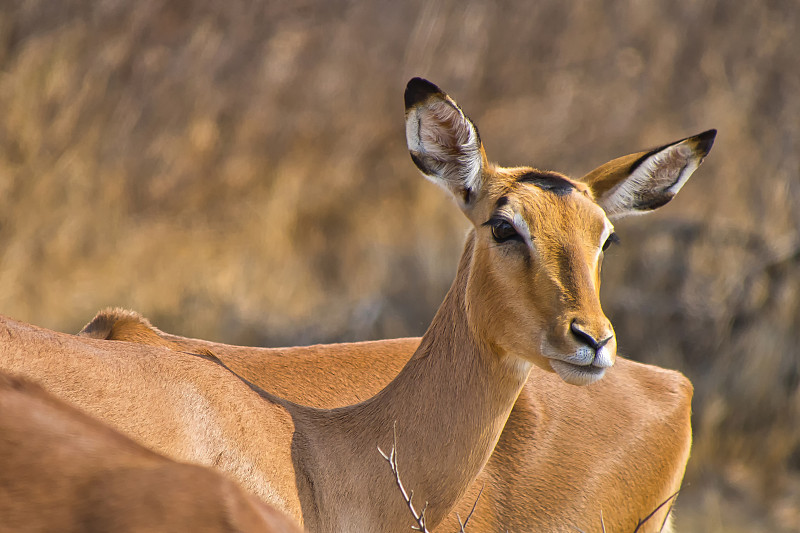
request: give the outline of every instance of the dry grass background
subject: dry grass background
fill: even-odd
[[[467,223],[442,194],[418,176],[405,150],[402,93],[407,78],[424,75],[454,95],[477,123],[491,158],[505,164],[532,164],[578,176],[611,158],[715,127],[720,131],[712,154],[676,200],[661,213],[617,224],[623,243],[605,261],[603,297],[624,354],[685,372],[695,384],[695,446],[677,524],[687,531],[800,531],[800,4],[793,0],[750,2],[701,1],[373,2],[311,1],[285,2],[122,0],[5,0],[0,6],[0,313],[62,331],[77,331],[101,306],[120,305],[140,310],[165,331],[241,344],[281,345],[421,334],[452,279]]]

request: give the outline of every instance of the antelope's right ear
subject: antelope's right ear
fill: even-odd
[[[482,187],[482,176],[486,161],[478,130],[466,116],[454,100],[429,81],[419,78],[415,78],[409,81],[404,94],[407,144],[413,161],[426,178],[448,190],[464,211],[472,207]]]
[[[608,217],[613,220],[632,214],[639,214],[649,212],[663,206],[674,197],[702,162],[711,149],[716,135],[716,130],[709,130],[697,135],[683,139],[648,152],[639,152],[615,159],[597,168],[580,179],[594,192],[596,202],[605,210]]]

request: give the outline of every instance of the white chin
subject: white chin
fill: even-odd
[[[586,366],[581,366],[554,359],[548,359],[549,363],[551,367],[562,380],[569,384],[583,386],[596,382],[604,376],[606,369],[590,365]]]

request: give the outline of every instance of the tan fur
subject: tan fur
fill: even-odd
[[[177,351],[182,351],[182,343],[174,343],[167,339],[163,333],[150,323],[148,319],[137,312],[118,307],[112,307],[104,310],[96,315],[93,320],[82,329],[80,334],[87,337],[106,340],[123,340],[134,343],[165,347]],[[189,352],[214,360],[213,352],[202,347],[195,347]]]
[[[120,339],[124,338],[132,342],[161,346],[172,347],[172,343],[163,338],[158,330],[145,318],[138,313],[121,308],[109,308],[95,317],[82,331],[84,335],[99,339]]]
[[[30,381],[0,372],[0,531],[10,533],[108,531],[117,533],[136,532],[210,532],[291,533],[300,531],[288,518],[244,491],[232,481],[216,472],[199,466],[177,463],[146,449],[113,429],[59,400]]]
[[[0,361],[4,368],[36,378],[54,393],[80,405],[142,443],[173,458],[212,465],[231,474],[253,492],[287,512],[311,532],[379,532],[405,529],[410,522],[407,508],[398,496],[393,477],[375,448],[389,449],[396,425],[404,483],[415,490],[417,501],[429,501],[427,517],[432,528],[442,521],[463,496],[488,459],[533,364],[557,371],[562,379],[583,384],[598,380],[617,354],[612,330],[598,302],[599,247],[611,224],[589,190],[560,195],[516,179],[533,168],[502,169],[488,164],[482,145],[476,149],[477,131],[451,99],[427,81],[414,79],[406,89],[406,131],[414,161],[429,178],[450,190],[473,225],[451,288],[411,359],[380,392],[358,404],[327,410],[304,407],[276,398],[243,381],[217,361],[174,352],[166,347],[67,336],[7,320],[0,322],[10,340],[0,344]],[[516,224],[526,225],[537,239],[498,244],[486,219],[495,215],[504,196]],[[443,105],[454,108],[442,123],[424,109]],[[589,351],[587,336],[611,342]],[[586,333],[580,336],[569,328],[577,321]],[[432,149],[430,142],[441,142],[446,149]]]
[[[580,388],[566,384],[552,373],[532,372],[514,407],[489,462],[439,530],[452,532],[457,513],[465,518],[481,487],[485,487],[469,532],[538,531],[600,531],[600,511],[608,531],[632,532],[638,522],[679,489],[691,445],[690,409],[693,387],[682,374],[620,358],[612,371],[598,383]],[[282,348],[250,348],[192,339],[150,330],[185,350],[209,349],[232,370],[263,389],[294,402],[326,409],[351,404],[374,395],[398,373],[419,345],[419,338]],[[642,532],[657,531],[665,517],[663,511],[648,521]],[[103,311],[98,316],[113,320],[113,312]],[[405,458],[414,451],[404,450]],[[150,328],[142,321],[139,328]]]

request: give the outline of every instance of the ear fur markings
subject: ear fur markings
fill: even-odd
[[[656,148],[647,152],[637,159],[631,166],[629,172],[633,173],[646,159],[672,146],[688,141],[694,141],[697,151],[703,154],[701,160],[709,153],[713,145],[717,131],[716,129],[710,129],[700,134],[682,139]]]
[[[480,137],[477,129],[453,99],[432,83],[420,78],[413,78],[407,85],[404,96],[406,111],[406,135],[408,148],[413,162],[426,178],[449,191],[463,209],[469,206],[481,188],[484,159]]]
[[[437,95],[444,99],[448,96],[437,86],[429,81],[419,77],[415,77],[409,81],[404,93],[404,98],[405,108],[408,109],[423,102],[432,95]]]
[[[683,186],[692,174],[700,165],[713,144],[716,130],[709,130],[698,135],[684,139],[660,149],[648,157],[640,158],[636,167],[632,169],[630,183],[635,186],[633,194],[633,209],[640,211],[650,211],[658,208],[668,203]],[[640,186],[649,183],[648,187]]]
[[[716,130],[710,130],[646,152],[641,152],[618,158],[594,170],[580,180],[594,191],[598,204],[605,210],[608,217],[613,220],[634,214],[642,214],[656,209],[668,203],[679,191],[703,161],[713,145]]]

